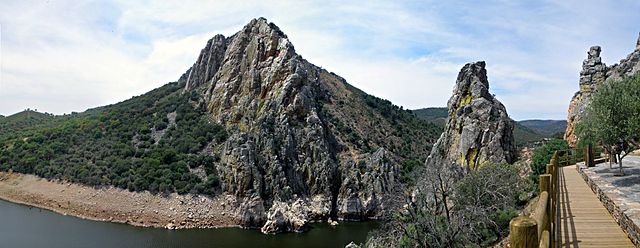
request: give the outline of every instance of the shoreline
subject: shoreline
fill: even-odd
[[[0,199],[15,203],[47,210],[63,215],[67,215],[88,220],[118,223],[141,227],[163,228],[170,229],[241,227],[237,216],[234,210],[234,205],[238,204],[233,196],[225,196],[209,197],[189,194],[185,195],[178,195],[173,193],[168,196],[155,195],[148,192],[132,192],[110,186],[101,188],[95,188],[74,183],[50,181],[33,175],[10,172],[0,172]]]

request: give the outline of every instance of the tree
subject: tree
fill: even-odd
[[[430,164],[425,166],[422,176],[410,198],[405,199],[406,203],[405,207],[396,214],[395,218],[378,231],[374,232],[367,242],[367,247],[464,247],[487,246],[505,236],[507,232],[509,220],[517,214],[516,208],[519,202],[518,196],[528,188],[527,180],[520,177],[517,168],[512,165],[504,164],[487,164],[475,171],[471,171],[465,175],[461,166],[450,162],[445,162],[438,164]]]
[[[620,81],[608,81],[601,85],[591,98],[591,104],[587,107],[584,118],[576,124],[576,133],[582,143],[594,143],[603,145],[609,154],[616,154],[620,170],[619,173],[622,174],[622,159],[627,155],[635,148],[640,147],[640,73],[634,76],[626,78]]]
[[[534,150],[532,155],[531,170],[530,178],[536,185],[539,179],[539,175],[544,174],[546,169],[546,166],[550,161],[555,151],[559,150],[568,149],[569,147],[566,141],[558,139],[553,139]]]

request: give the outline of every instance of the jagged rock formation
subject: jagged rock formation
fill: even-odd
[[[327,219],[333,217],[358,220],[382,217],[392,206],[385,201],[385,195],[392,193],[398,184],[399,161],[408,156],[401,154],[401,149],[408,150],[414,157],[426,156],[437,128],[429,123],[423,122],[385,101],[369,96],[347,84],[345,80],[310,63],[297,54],[286,36],[277,26],[262,18],[253,20],[239,32],[230,37],[217,35],[207,43],[195,64],[180,79],[185,85],[184,92],[197,91],[204,97],[197,100],[205,105],[212,121],[225,125],[230,137],[222,144],[212,144],[205,150],[220,157],[214,166],[220,178],[222,191],[244,200],[236,206],[241,225],[248,227],[262,227],[262,231],[268,233],[303,230],[307,221]],[[403,136],[406,130],[414,130],[410,138]]]
[[[602,62],[600,56],[601,48],[598,46],[591,47],[587,53],[588,57],[583,62],[583,67],[580,73],[580,89],[573,97],[569,105],[567,122],[567,126],[564,137],[570,145],[575,146],[578,140],[575,134],[575,123],[579,122],[590,102],[591,95],[597,90],[598,86],[609,80],[619,80],[627,76],[633,75],[640,71],[640,34],[635,49],[635,50],[619,63],[608,67]]]
[[[452,161],[468,169],[476,169],[486,162],[501,163],[512,163],[516,158],[516,148],[512,132],[514,128],[513,121],[509,118],[505,108],[497,99],[489,93],[489,88],[484,61],[467,64],[462,68],[458,76],[452,97],[448,100],[448,116],[446,128],[436,143],[427,161],[427,165],[447,161]]]

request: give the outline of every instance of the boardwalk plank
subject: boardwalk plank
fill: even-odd
[[[560,196],[558,203],[559,207],[560,229],[560,247],[635,247],[627,236],[591,190],[577,172],[574,166],[567,166],[559,170],[560,182],[559,186]]]

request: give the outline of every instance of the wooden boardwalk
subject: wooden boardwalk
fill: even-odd
[[[556,239],[561,247],[635,247],[630,240],[596,196],[576,170],[575,165],[559,168],[558,175],[560,181],[558,186],[560,194],[558,218],[560,218],[559,225],[560,231],[559,235]]]

